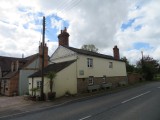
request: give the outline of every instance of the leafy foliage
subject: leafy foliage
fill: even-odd
[[[87,44],[89,45],[84,45],[80,48],[82,49],[94,52],[98,52],[98,48],[94,47],[96,46],[92,44]]]
[[[51,71],[49,72],[48,73],[46,77],[50,79],[50,92],[52,93],[54,81],[53,81],[56,77],[56,73]]]
[[[156,75],[159,70],[159,65],[158,61],[149,56],[145,56],[137,62],[137,68],[139,71],[139,72],[143,74],[145,79],[148,80],[153,80],[155,73]]]
[[[135,71],[135,66],[130,64],[126,57],[124,57],[120,59],[123,60],[126,64],[126,69],[128,73],[130,72],[131,73]]]

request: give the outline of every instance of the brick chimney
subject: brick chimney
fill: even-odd
[[[120,58],[119,52],[119,48],[116,46],[118,45],[114,46],[113,51],[114,59],[119,60]]]
[[[44,44],[44,66],[45,68],[48,64],[48,48],[46,44]],[[43,48],[42,50],[43,46],[41,42],[39,48],[39,57],[40,55],[39,60],[39,66],[41,70],[42,62],[42,58],[43,54],[42,56],[43,52]]]
[[[67,32],[67,28],[65,26],[64,30],[61,30],[61,32],[58,36],[59,42],[59,47],[60,45],[63,46],[69,46],[69,33]]]

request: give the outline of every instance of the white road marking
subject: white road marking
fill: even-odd
[[[121,103],[123,104],[137,98],[142,96],[151,92],[152,91],[148,91],[146,92],[141,94],[129,99],[122,102]]]
[[[84,120],[91,117],[91,115],[84,117],[78,120]]]

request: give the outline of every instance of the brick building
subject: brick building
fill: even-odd
[[[10,57],[0,56],[0,69],[1,67],[0,74],[0,94],[3,95],[9,96],[18,95],[22,95],[28,92],[28,76],[32,74],[40,69],[41,69],[42,53],[42,44],[40,44],[39,49],[39,53],[23,58],[18,58]],[[47,66],[48,64],[48,48],[45,43],[44,48],[44,65]]]

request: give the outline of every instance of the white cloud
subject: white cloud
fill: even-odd
[[[99,52],[112,55],[112,50],[113,46],[117,44],[120,49],[121,55],[122,57],[125,56],[133,63],[141,57],[141,50],[143,50],[146,55],[148,54],[152,56],[157,59],[160,59],[159,53],[160,47],[159,49],[160,39],[159,37],[160,33],[160,15],[159,13],[160,9],[159,5],[160,1],[158,0],[153,1],[149,0],[146,3],[146,0],[136,0],[132,1],[124,0],[110,0],[112,1],[100,0],[102,1],[96,0],[89,1],[83,0],[62,0],[61,2],[54,0],[35,0],[37,1],[29,0],[25,1],[19,0],[11,0],[7,1],[5,0],[1,0],[0,9],[0,49],[1,55],[21,56],[22,52],[26,55],[30,55],[37,52],[38,44],[41,39],[41,33],[34,29],[41,29],[42,16],[44,14],[47,16],[51,16],[56,13],[62,20],[56,20],[55,18],[51,18],[51,24],[53,28],[61,29],[63,20],[67,20],[69,23],[68,31],[70,35],[70,44],[71,46],[80,48],[83,44],[94,44],[99,50]],[[141,42],[148,43],[151,47],[149,50],[143,49],[138,50],[134,48],[134,43]],[[137,18],[132,25],[123,31],[121,29],[121,24],[133,18]],[[58,44],[57,42],[48,42],[50,54],[55,50]],[[141,27],[137,32],[134,28],[140,25]],[[42,15],[39,15],[40,12]],[[39,23],[36,22],[39,21]],[[59,31],[56,32],[59,33]]]
[[[99,49],[101,51],[108,48],[108,46],[111,50],[115,44],[114,37],[115,34],[120,27],[122,22],[127,16],[128,11],[130,3],[124,0],[125,1],[116,0],[108,2],[108,1],[103,0],[101,1],[95,0],[91,2],[89,1],[81,1],[81,2],[77,7],[72,9],[72,10],[65,12],[67,13],[63,16],[68,20],[69,20],[70,25],[68,30],[71,36],[70,37],[70,41],[72,46],[79,47],[83,45],[84,44],[95,44]]]
[[[131,27],[130,27],[124,31],[119,30],[116,35],[116,38],[120,46],[123,50],[123,55],[127,56],[127,57],[131,59],[129,60],[133,62],[137,59],[141,57],[137,57],[135,56],[139,56],[141,49],[137,51],[134,47],[134,43],[141,42],[148,43],[152,48],[147,49],[143,49],[145,55],[150,55],[150,56],[155,58],[156,59],[160,59],[160,56],[156,53],[159,53],[159,51],[160,37],[159,39],[160,31],[160,25],[159,21],[160,19],[160,15],[158,12],[160,9],[158,5],[160,4],[160,1],[156,0],[154,1],[150,1],[146,2],[138,9],[133,10],[129,12],[128,16],[128,20],[130,19],[137,18]],[[140,25],[143,27],[140,30],[136,31],[134,30],[136,26],[137,26]],[[143,3],[144,1],[140,2]],[[134,54],[135,58],[133,56]],[[128,50],[129,49],[131,50]],[[126,54],[127,53],[129,54]]]
[[[56,20],[55,18],[51,18],[51,22],[52,28],[54,28],[58,29],[58,34],[59,32],[62,28],[63,24],[63,20]]]

